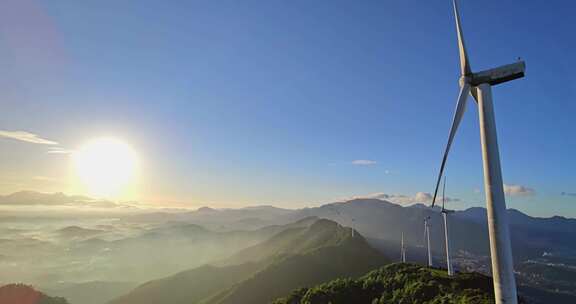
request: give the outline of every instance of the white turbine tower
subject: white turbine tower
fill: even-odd
[[[401,238],[401,257],[402,263],[406,263],[406,250],[404,242],[404,234],[402,231]]]
[[[353,218],[351,218],[352,225],[351,229],[352,227],[351,237],[354,238],[355,234],[355,219]]]
[[[446,256],[447,268],[448,276],[452,276],[454,274],[452,265],[451,261],[450,250],[450,241],[448,223],[448,214],[453,212],[455,211],[451,210],[445,209],[445,193],[446,179],[444,176],[444,180],[442,196],[442,213],[444,222],[445,242]]]
[[[424,220],[424,224],[425,228],[424,233],[425,231],[425,237],[427,248],[427,258],[428,266],[431,267],[433,266],[432,261],[431,249],[430,238],[430,227],[429,223],[430,219],[430,216],[427,216]]]
[[[470,93],[478,103],[484,174],[485,194],[486,198],[493,280],[496,303],[517,303],[517,294],[513,268],[513,261],[502,179],[494,113],[492,99],[491,86],[523,77],[525,70],[525,63],[522,61],[479,72],[473,73],[470,66],[465,46],[457,2],[453,0],[454,11],[456,22],[461,70],[460,84],[461,88],[447,144],[442,161],[432,204],[434,204],[448,154],[455,134],[465,110],[466,100]]]

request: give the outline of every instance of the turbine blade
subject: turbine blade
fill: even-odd
[[[457,0],[453,0],[454,14],[455,14],[457,34],[458,38],[459,54],[460,56],[461,74],[463,76],[472,74],[465,45],[463,34],[460,17],[459,9],[458,5]]]
[[[470,86],[468,83],[464,83],[460,91],[454,115],[453,120],[448,139],[437,180],[433,198],[432,203],[432,207],[434,207],[439,188],[440,182],[443,175],[446,162],[448,155],[450,149],[457,130],[459,125],[461,121],[466,108],[466,101],[468,96],[470,92]]]

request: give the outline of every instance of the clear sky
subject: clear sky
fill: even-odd
[[[0,129],[4,132],[26,131],[39,137],[26,141],[0,136],[0,194],[23,190],[75,192],[69,153],[52,153],[74,150],[95,137],[114,137],[131,146],[138,156],[138,188],[131,198],[155,203],[224,206],[271,204],[284,207],[303,207],[350,197],[381,193],[414,196],[418,192],[432,192],[458,92],[458,57],[451,1],[147,1],[4,0],[0,2]],[[498,86],[493,89],[504,179],[511,187],[508,204],[535,216],[557,214],[576,217],[576,146],[574,142],[576,103],[576,78],[570,68],[576,66],[575,5],[570,1],[461,1],[463,24],[472,67],[475,71],[513,62],[519,57],[527,61],[527,77]],[[484,204],[477,109],[470,103],[447,166],[448,195],[462,200],[453,204],[458,208]]]

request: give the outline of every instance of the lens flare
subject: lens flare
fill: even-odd
[[[73,157],[76,174],[80,182],[86,189],[88,194],[107,198],[116,198],[122,195],[130,186],[133,182],[136,176],[137,160],[136,154],[130,146],[119,140],[112,138],[100,138],[90,142],[74,153]]]

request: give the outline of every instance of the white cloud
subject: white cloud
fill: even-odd
[[[432,201],[433,197],[430,193],[421,192],[417,192],[419,193],[416,193],[415,197],[414,197],[417,202],[425,202]]]
[[[534,189],[522,185],[510,184],[504,184],[504,191],[506,195],[513,196],[531,196],[535,194],[535,193]]]
[[[71,154],[75,151],[71,150],[65,149],[61,147],[51,147],[47,152],[47,153],[52,154]]]
[[[62,181],[61,179],[52,177],[44,176],[34,176],[33,179],[37,181],[49,183],[61,183]]]
[[[107,209],[111,208],[122,209],[127,209],[135,207],[136,205],[132,203],[118,203],[101,199],[95,199],[83,196],[75,195],[68,195],[61,193],[47,193],[32,191],[21,191],[6,195],[0,195],[0,207],[17,206],[21,207],[26,206],[64,207],[91,208],[100,208]],[[49,177],[41,176],[37,176],[33,179],[40,181],[57,181],[57,180]]]
[[[399,194],[388,194],[380,192],[366,195],[356,196],[347,199],[375,199],[386,200],[397,204],[404,205],[411,205],[417,203],[431,203],[433,197],[432,194],[425,192],[417,192],[414,196]],[[455,202],[460,201],[460,199],[454,198],[446,197],[446,202]],[[442,202],[442,196],[437,196],[437,203]]]
[[[42,138],[35,134],[29,132],[23,131],[10,131],[0,130],[0,137],[8,138],[21,141],[37,144],[54,145],[58,144],[57,142]]]
[[[366,166],[376,165],[377,163],[377,161],[371,160],[360,159],[358,160],[354,160],[351,162],[353,165]]]

